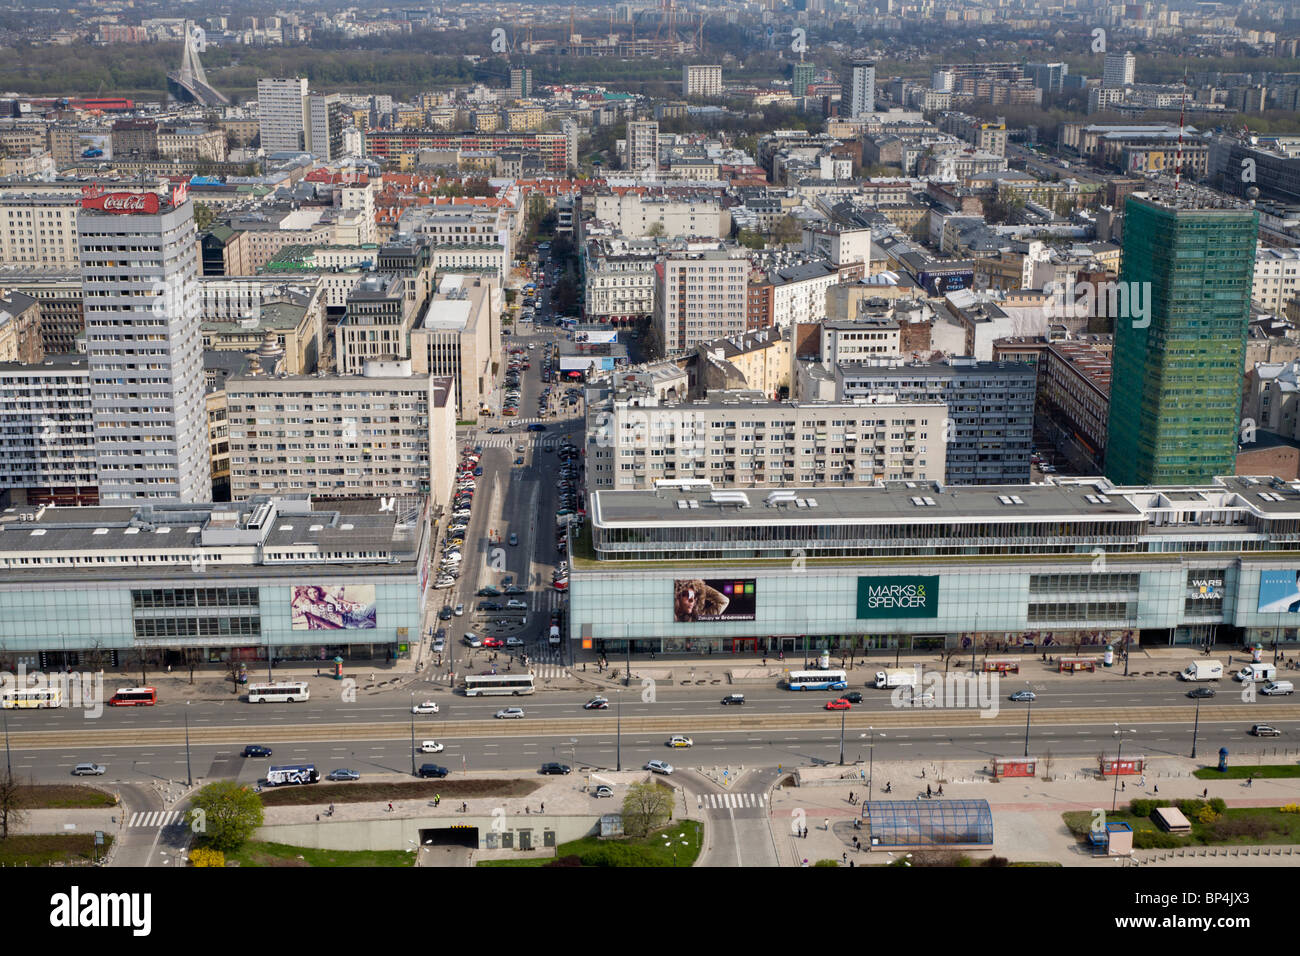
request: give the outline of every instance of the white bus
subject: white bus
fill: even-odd
[[[512,696],[533,694],[535,690],[533,676],[528,674],[517,675],[511,674],[500,674],[496,675],[470,675],[465,678],[465,696],[513,695]]]
[[[313,764],[306,765],[297,765],[273,767],[269,767],[266,779],[268,785],[275,786],[287,784],[310,784],[318,782],[321,777]]]
[[[297,702],[309,700],[309,688],[307,683],[302,681],[265,684],[249,684],[247,693],[248,703],[284,701]]]
[[[842,690],[848,687],[846,671],[840,670],[813,670],[811,671],[793,671],[789,673],[787,680],[787,689],[794,691],[813,690]]]
[[[24,709],[57,708],[63,706],[63,697],[61,688],[41,687],[9,690],[0,695],[0,708],[7,709]]]

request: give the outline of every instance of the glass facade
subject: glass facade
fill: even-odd
[[[1112,394],[1126,399],[1110,403],[1106,475],[1118,484],[1164,485],[1203,481],[1234,473],[1241,405],[1243,369],[1257,237],[1258,214],[1255,210],[1174,208],[1129,196],[1125,207],[1124,252],[1119,292],[1123,297],[1116,315]]]

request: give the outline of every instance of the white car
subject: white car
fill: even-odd
[[[669,775],[673,773],[674,769],[671,764],[661,760],[650,760],[645,765],[643,769],[649,770],[655,773]]]
[[[459,603],[455,606],[454,613],[455,616],[463,616],[465,608],[464,603]]]
[[[517,637],[508,637],[505,641],[505,647],[524,647],[524,641]]]
[[[482,641],[480,637],[470,632],[466,632],[463,637],[463,642],[468,646],[474,648],[478,648],[482,646]]]
[[[428,700],[412,706],[412,714],[430,714],[439,712],[439,706],[435,701]]]
[[[445,648],[445,642],[443,638],[438,638],[433,642],[432,649],[434,652],[439,653],[443,652]]]
[[[442,743],[432,740],[424,740],[421,744],[419,749],[421,753],[440,753],[445,749]]]
[[[524,709],[517,707],[510,707],[497,711],[494,716],[498,719],[510,719],[523,718],[525,715]]]
[[[689,737],[681,735],[673,735],[668,742],[667,745],[674,748],[688,748],[693,746],[693,740]]]
[[[515,599],[509,599],[506,606],[511,609],[527,609],[527,605],[525,602]]]

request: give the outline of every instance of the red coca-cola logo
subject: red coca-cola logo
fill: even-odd
[[[97,209],[102,211],[120,214],[145,213],[150,215],[159,211],[159,198],[156,193],[148,192],[135,193],[125,192],[116,192],[102,195],[82,198],[82,209]]]

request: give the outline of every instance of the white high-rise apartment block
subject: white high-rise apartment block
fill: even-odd
[[[655,307],[654,320],[666,353],[670,355],[692,349],[699,343],[744,333],[746,328],[747,285],[750,264],[743,251],[731,249],[714,249],[705,251],[673,252],[664,259],[661,272],[656,271]]]
[[[659,124],[654,121],[628,121],[624,161],[624,169],[632,171],[656,170],[659,162],[658,149]]]
[[[1134,85],[1135,79],[1135,67],[1136,59],[1133,53],[1127,51],[1122,53],[1107,53],[1104,58],[1102,82],[1102,88],[1121,88]]]
[[[303,151],[309,147],[309,124],[308,79],[301,78],[263,78],[258,80],[258,110],[262,150],[268,154],[284,151]]]
[[[858,118],[875,111],[875,61],[854,60],[851,69],[851,118]]]
[[[212,500],[202,354],[201,301],[197,279],[199,265],[192,205],[181,193],[178,206],[152,192],[118,193],[84,197],[78,217],[78,236],[100,497],[104,503],[136,498],[180,499],[191,503]]]
[[[722,69],[721,65],[683,65],[682,95],[686,97],[717,97],[723,94]]]

